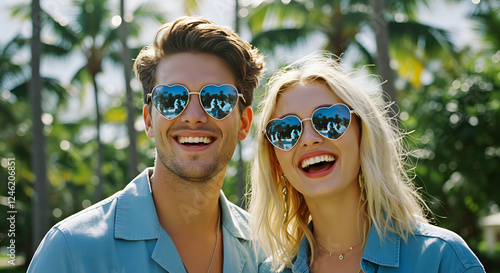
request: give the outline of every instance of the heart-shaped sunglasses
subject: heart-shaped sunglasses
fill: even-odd
[[[266,136],[269,142],[279,149],[286,151],[291,150],[297,143],[302,133],[303,129],[302,123],[307,120],[311,120],[314,129],[322,136],[329,139],[336,140],[343,136],[350,124],[351,120],[351,114],[356,112],[344,104],[339,103],[328,107],[322,107],[315,110],[310,118],[301,119],[294,115],[290,115],[280,119],[280,118],[270,120],[267,124],[265,129],[263,132]]]
[[[181,114],[187,106],[190,100],[192,94],[199,94],[200,104],[207,114],[216,119],[221,120],[228,116],[236,107],[239,97],[246,103],[246,102],[242,94],[239,94],[235,86],[227,84],[218,86],[216,85],[206,85],[198,92],[190,92],[184,85],[158,85],[154,87],[152,92],[148,94],[147,100],[148,104],[151,99],[154,106],[166,119],[173,119]]]

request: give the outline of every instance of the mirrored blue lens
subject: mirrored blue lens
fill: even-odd
[[[315,111],[312,116],[312,122],[315,129],[319,133],[325,137],[330,139],[335,140],[341,137],[347,129],[350,123],[351,115],[349,108],[345,105],[341,104],[337,104],[330,107],[320,108]]]
[[[152,100],[155,107],[162,115],[168,119],[172,119],[178,116],[184,109],[187,105],[189,97],[189,93],[187,89],[183,86],[179,85],[169,86],[164,85],[160,85],[155,87],[152,93]]]
[[[266,129],[266,136],[271,143],[278,148],[285,150],[289,150],[293,148],[297,142],[300,136],[302,128],[301,127],[301,121],[295,116],[289,116],[282,119],[274,119],[268,122]]]
[[[201,103],[206,112],[216,119],[222,119],[229,115],[233,110],[236,106],[238,99],[238,93],[235,87],[231,85],[224,85],[218,86],[214,85],[210,85],[205,87],[201,90],[200,95]]]

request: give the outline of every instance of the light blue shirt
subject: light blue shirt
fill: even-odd
[[[28,269],[28,272],[59,272],[87,272],[91,273],[100,272],[159,272],[184,273],[185,269],[182,261],[171,238],[161,226],[158,220],[148,180],[148,176],[153,170],[148,168],[126,186],[123,190],[104,200],[72,216],[55,225],[47,234],[39,246]],[[265,258],[263,253],[256,253],[250,240],[250,229],[247,223],[248,213],[228,201],[221,190],[219,199],[222,213],[223,239],[223,272],[257,272],[259,265]]]
[[[419,223],[414,233],[414,236],[409,236],[406,244],[400,236],[394,233],[388,232],[388,238],[382,239],[378,234],[375,228],[371,228],[362,257],[361,264],[364,273],[397,273],[407,273],[416,272],[435,273],[439,272],[446,273],[481,273],[486,272],[478,259],[460,236],[448,230],[427,224]],[[309,262],[308,258],[309,244],[305,236],[300,244],[298,253],[294,260],[294,264],[293,269],[287,268],[282,272],[305,273],[309,273]],[[259,272],[270,272],[271,265],[268,261],[260,267]]]

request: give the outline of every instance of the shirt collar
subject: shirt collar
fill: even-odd
[[[233,236],[241,239],[250,240],[251,235],[251,231],[248,222],[248,214],[244,211],[235,205],[229,202],[224,194],[221,190],[219,199],[223,217],[223,225]]]
[[[115,238],[130,240],[141,240],[158,239],[161,228],[157,215],[148,178],[152,175],[153,168],[148,168],[127,185],[118,197],[117,204],[115,224]],[[248,224],[248,214],[233,204],[229,202],[221,189],[219,199],[223,217],[223,225],[233,236],[241,239],[250,240],[251,234],[250,228]]]
[[[299,248],[298,252],[296,256],[292,262],[293,263],[292,272],[295,273],[300,273],[309,272],[309,241],[308,241],[306,236],[303,236],[303,238],[299,246]],[[310,230],[312,227],[312,222],[309,226]]]
[[[126,186],[118,198],[117,203],[115,225],[115,238],[130,240],[145,240],[158,238],[161,227],[158,220],[149,182],[149,176],[153,173],[153,168],[147,168]]]
[[[387,236],[382,238],[379,235],[375,228],[371,226],[369,234],[362,257],[363,270],[368,269],[366,272],[370,272],[378,265],[393,267],[399,267],[399,258],[401,242],[401,237],[394,233],[387,230]],[[298,253],[294,259],[292,271],[296,273],[308,272],[308,261],[309,243],[306,237],[304,236],[299,247]],[[313,226],[311,221],[308,227],[312,230]]]
[[[369,263],[392,267],[399,267],[399,262],[401,242],[401,237],[394,233],[387,230],[387,236],[380,237],[375,227],[372,225],[369,234],[365,247],[362,258],[362,262],[364,266],[370,267]]]

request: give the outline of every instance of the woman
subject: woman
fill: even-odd
[[[317,54],[276,73],[269,82],[265,97],[260,106],[260,116],[258,126],[258,151],[252,166],[252,188],[250,208],[252,229],[269,257],[268,262],[261,268],[260,272],[353,272],[484,272],[482,265],[463,240],[453,232],[428,224],[425,215],[427,208],[411,182],[401,141],[402,135],[372,99],[354,84],[352,79],[340,72],[339,64],[329,56]],[[295,130],[300,133],[298,138],[292,139],[289,134]],[[336,128],[335,135],[327,129],[332,126]]]

